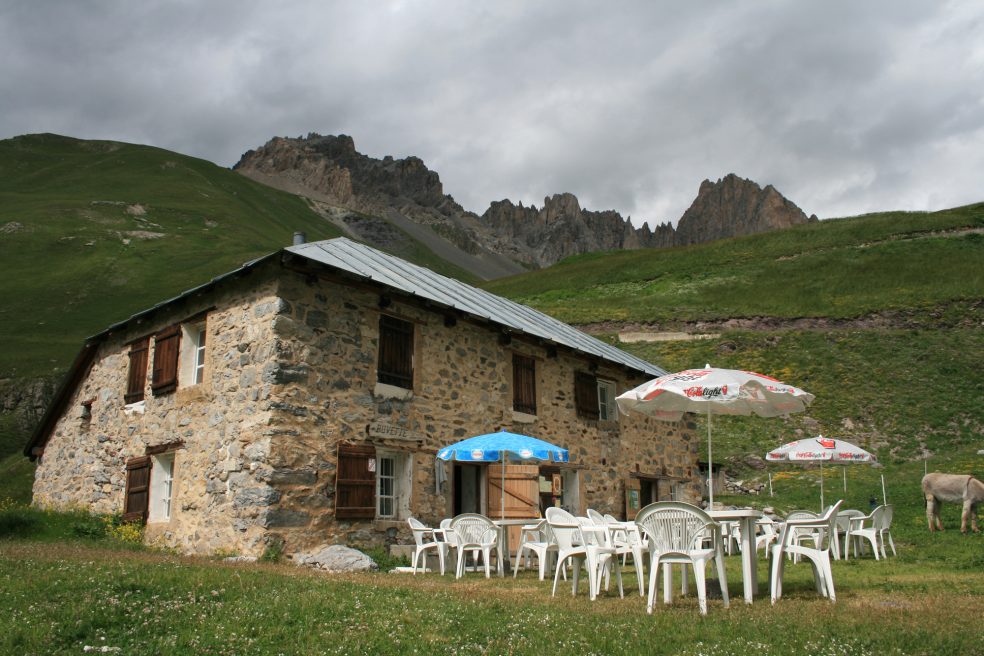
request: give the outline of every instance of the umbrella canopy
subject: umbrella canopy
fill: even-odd
[[[693,369],[666,375],[643,384],[616,397],[619,409],[624,412],[638,412],[668,421],[679,421],[685,412],[706,413],[708,417],[708,461],[713,464],[711,446],[711,415],[757,415],[761,417],[774,417],[802,411],[812,403],[814,395],[765,375],[741,370],[714,368],[707,364],[704,369]],[[713,478],[709,477],[709,501],[713,506]]]
[[[766,454],[766,461],[819,462],[821,466],[821,483],[820,496],[821,510],[824,506],[823,467],[824,462],[838,463],[875,462],[877,458],[873,454],[849,442],[821,436],[814,438],[807,438],[785,444]]]
[[[502,477],[500,498],[501,502],[501,518],[505,519],[505,464],[507,459],[532,460],[547,460],[564,463],[569,462],[569,454],[568,450],[537,438],[505,431],[476,436],[445,447],[438,451],[437,458],[446,461],[475,462],[501,462],[503,466],[501,472]]]
[[[444,461],[478,462],[495,462],[503,460],[507,457],[524,460],[551,460],[565,463],[569,461],[569,454],[568,450],[537,438],[505,431],[476,436],[442,448],[438,452],[437,457]]]

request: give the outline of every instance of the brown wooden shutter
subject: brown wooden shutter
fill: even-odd
[[[513,373],[514,409],[519,412],[535,415],[537,410],[536,397],[535,370],[535,362],[534,358],[513,354]]]
[[[130,459],[126,465],[127,473],[124,510],[122,518],[125,521],[135,521],[146,522],[149,509],[149,500],[151,465],[151,457],[140,457]]]
[[[383,314],[380,318],[380,332],[378,370],[378,381],[407,389],[413,389],[413,323],[394,318]]]
[[[127,389],[124,398],[126,404],[137,402],[144,399],[148,360],[149,336],[130,345],[129,357],[129,367]]]
[[[335,512],[336,519],[373,519],[376,514],[376,470],[377,466],[375,448],[370,445],[353,445],[342,443],[338,444],[338,453],[336,477]]]
[[[155,338],[152,385],[152,390],[155,395],[165,394],[173,391],[177,387],[178,371],[179,341],[181,333],[180,326],[173,326],[157,334]]]
[[[591,420],[599,420],[598,390],[596,377],[590,373],[580,372],[575,372],[575,402],[577,414],[580,417]]]

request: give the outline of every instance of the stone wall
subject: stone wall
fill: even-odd
[[[505,429],[537,436],[570,448],[573,466],[581,467],[581,504],[620,516],[624,511],[624,480],[632,471],[659,472],[689,479],[696,471],[696,442],[692,424],[659,422],[642,416],[621,416],[617,422],[588,421],[577,417],[574,405],[574,371],[588,371],[592,363],[598,364],[597,376],[616,381],[619,393],[645,380],[641,377],[628,381],[623,370],[562,349],[551,355],[545,347],[516,338],[507,345],[500,344],[498,328],[461,319],[449,326],[443,313],[396,294],[388,296],[390,304],[380,310],[380,290],[287,273],[281,280],[279,295],[286,300],[273,325],[280,344],[278,368],[291,374],[271,392],[278,405],[271,408],[271,483],[281,494],[279,504],[267,515],[267,526],[285,541],[287,552],[333,541],[362,545],[411,541],[405,521],[334,521],[336,446],[342,440],[409,452],[413,461],[411,514],[431,524],[451,514],[450,494],[436,495],[434,458],[438,448],[470,436]],[[379,319],[382,312],[415,323],[414,388],[412,398],[402,401],[375,387]],[[512,353],[536,357],[538,413],[531,421],[512,412]],[[408,442],[369,436],[369,426],[389,424],[420,440]],[[696,486],[691,484],[686,491],[695,501]]]
[[[62,508],[81,507],[106,513],[123,511],[127,459],[147,454],[147,449],[181,440],[175,459],[171,520],[147,524],[147,539],[191,553],[237,552],[258,556],[270,542],[281,542],[288,554],[336,541],[361,547],[411,541],[404,517],[393,520],[342,521],[334,518],[338,442],[345,441],[406,453],[412,472],[410,513],[432,524],[451,513],[451,494],[436,494],[435,457],[438,448],[470,436],[504,429],[534,435],[567,447],[579,476],[581,506],[620,516],[624,513],[625,480],[631,472],[658,473],[688,479],[687,494],[696,501],[696,440],[691,422],[666,423],[639,416],[621,416],[617,422],[590,421],[577,417],[574,405],[574,372],[596,369],[596,376],[616,381],[618,393],[643,381],[642,377],[628,379],[625,370],[562,348],[554,349],[517,337],[505,344],[498,327],[459,318],[452,321],[444,312],[392,292],[381,305],[381,287],[287,270],[274,261],[240,281],[225,281],[220,288],[165,308],[142,323],[106,337],[92,366],[54,429],[39,466],[34,487],[35,503]],[[124,412],[129,342],[208,310],[205,382],[156,397],[151,393],[149,372],[143,412]],[[381,312],[415,323],[414,394],[403,399],[396,389],[375,385]],[[512,354],[517,352],[536,359],[538,408],[535,418],[512,411]],[[90,419],[81,417],[82,402],[92,400]],[[370,428],[390,427],[389,438]]]
[[[36,472],[34,503],[61,509],[79,507],[101,513],[123,512],[127,459],[144,455],[149,447],[181,441],[184,445],[175,452],[171,521],[147,524],[147,540],[197,554],[229,550],[255,554],[262,551],[265,531],[256,521],[266,505],[275,502],[277,494],[264,478],[268,446],[269,394],[278,374],[268,366],[277,350],[272,319],[280,303],[275,294],[275,277],[256,273],[242,281],[227,283],[221,291],[179,304],[109,336],[100,346],[90,370],[54,428]],[[152,339],[143,412],[123,412],[129,364],[128,342],[199,314],[212,306],[207,315],[205,377],[202,385],[180,386],[175,392],[155,397],[150,390],[153,343]],[[82,403],[91,399],[91,419],[82,418]]]

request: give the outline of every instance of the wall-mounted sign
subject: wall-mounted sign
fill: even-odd
[[[391,424],[387,422],[374,422],[368,425],[367,429],[368,437],[403,441],[423,441],[423,436],[408,429]]]

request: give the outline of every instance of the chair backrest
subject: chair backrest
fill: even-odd
[[[605,519],[603,515],[597,511],[589,508],[587,511],[587,518],[591,520],[594,523],[600,525],[605,525],[606,523]]]
[[[479,514],[467,513],[451,518],[450,527],[453,531],[458,544],[476,544],[495,541],[497,530],[491,519]]]
[[[576,518],[567,511],[559,507],[548,507],[545,512],[545,516],[548,522],[564,524],[564,523],[573,524],[577,524]]]
[[[783,529],[781,540],[781,544],[788,544],[787,534],[791,537],[797,534],[810,533],[817,535],[817,549],[826,550],[830,548],[831,541],[836,539],[837,514],[843,499],[827,508],[823,515],[818,516],[814,513],[807,511],[795,511],[788,514]]]
[[[880,507],[881,511],[880,517],[877,518],[874,523],[875,527],[881,530],[886,530],[890,529],[893,517],[893,506],[889,504]]]
[[[577,521],[581,529],[581,534],[584,544],[605,548],[613,546],[611,535],[607,527],[607,523],[603,522],[600,524],[587,517],[577,517]]]
[[[786,520],[798,520],[805,519],[818,518],[819,516],[817,513],[809,511],[803,510],[798,510],[796,511],[792,511],[786,515]]]
[[[854,518],[866,516],[861,510],[851,509],[845,509],[839,511],[837,514],[837,527],[840,532],[845,532],[849,529],[851,520]]]
[[[615,523],[620,523],[620,520],[619,520],[612,515],[610,514],[605,514],[604,517],[605,521],[610,524]]]
[[[654,553],[680,552],[684,553],[700,548],[709,528],[716,530],[720,527],[707,513],[693,505],[680,502],[658,502],[649,505],[642,509],[635,520],[640,529],[649,539],[650,550]]]
[[[568,551],[573,549],[582,542],[577,518],[559,507],[548,507],[545,514],[548,528],[560,551]]]
[[[422,546],[428,542],[425,538],[427,534],[431,529],[415,518],[412,517],[408,519],[408,523],[411,529],[417,547]]]

